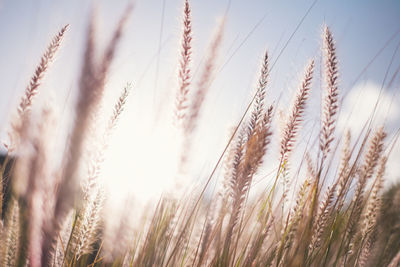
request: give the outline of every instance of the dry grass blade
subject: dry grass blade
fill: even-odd
[[[327,189],[325,196],[323,200],[320,204],[317,216],[317,219],[314,224],[314,230],[311,239],[311,243],[309,247],[310,251],[313,251],[319,247],[321,242],[321,238],[327,225],[327,222],[330,217],[331,213],[331,206],[334,200],[335,191],[336,187],[336,183],[332,187]]]
[[[379,194],[382,187],[384,174],[386,165],[387,159],[386,157],[382,157],[379,164],[379,168],[377,174],[371,193],[367,201],[364,214],[364,219],[363,226],[360,230],[361,239],[355,264],[359,263],[362,266],[364,266],[370,253],[371,248],[373,240],[372,240],[376,225],[381,205],[381,200]]]
[[[53,39],[42,56],[39,65],[37,66],[33,76],[32,76],[29,84],[26,88],[18,107],[18,117],[14,119],[11,125],[13,129],[8,133],[10,141],[6,146],[9,152],[13,152],[17,148],[19,141],[21,129],[23,122],[29,115],[32,104],[34,99],[38,92],[38,89],[50,64],[53,60],[56,53],[60,45],[65,33],[69,26],[68,24],[63,27]]]
[[[336,54],[336,49],[335,44],[332,33],[327,26],[325,26],[323,36],[324,51],[325,65],[325,70],[326,90],[324,102],[323,112],[322,127],[320,135],[320,148],[322,152],[322,158],[324,159],[330,151],[330,145],[334,139],[333,135],[335,128],[336,120],[336,116],[338,109],[338,66]]]
[[[291,112],[283,132],[283,136],[281,141],[280,150],[281,160],[281,164],[286,163],[290,152],[292,151],[295,140],[301,121],[302,121],[307,99],[309,94],[314,67],[314,61],[311,61],[306,70],[305,75],[298,92],[292,107]]]
[[[387,161],[387,157],[382,157],[380,161],[380,165],[379,169],[377,173],[376,179],[374,182],[373,188],[366,207],[366,212],[364,222],[364,226],[362,230],[362,235],[365,236],[372,232],[375,225],[379,210],[381,200],[379,195],[383,185],[383,180]]]
[[[179,88],[177,92],[175,107],[175,119],[179,125],[185,118],[188,105],[188,96],[191,76],[190,61],[191,63],[192,47],[191,43],[192,41],[192,34],[191,13],[191,9],[188,0],[185,0],[184,7],[183,30],[181,45],[181,47],[178,80],[179,78]]]
[[[128,83],[124,88],[118,99],[117,103],[114,106],[113,113],[108,123],[105,136],[108,137],[111,133],[111,131],[115,128],[118,121],[125,107],[127,99],[132,88],[132,84]]]
[[[117,102],[114,106],[113,112],[108,122],[103,136],[90,159],[88,170],[88,176],[83,189],[83,197],[85,201],[89,199],[91,193],[91,189],[95,187],[99,176],[101,171],[101,166],[105,159],[105,153],[108,148],[109,144],[109,140],[112,134],[125,107],[128,96],[131,89],[131,85],[129,82],[124,88]]]
[[[107,77],[112,62],[115,56],[116,50],[117,52],[117,47],[122,37],[124,28],[133,10],[134,6],[133,2],[130,2],[128,6],[125,9],[113,33],[112,37],[107,46],[102,60],[99,65],[99,69],[97,71],[97,80],[98,86],[103,87]],[[100,92],[103,90],[99,90]]]
[[[4,227],[2,239],[3,244],[2,245],[1,258],[2,266],[16,266],[20,249],[20,244],[19,242],[20,230],[19,207],[17,202],[14,198],[10,206],[10,211],[8,219]]]
[[[78,223],[79,227],[79,232],[76,238],[77,239],[75,251],[75,258],[79,259],[82,255],[91,253],[93,250],[93,244],[97,241],[99,237],[98,233],[100,221],[101,210],[103,206],[104,198],[104,192],[99,188],[93,199],[88,200],[88,202],[85,206],[81,215],[80,220]]]
[[[221,264],[229,264],[232,259],[228,253],[231,245],[232,237],[235,233],[234,230],[238,223],[240,218],[240,216],[253,176],[262,162],[262,159],[265,154],[268,143],[269,145],[271,132],[270,131],[273,107],[271,106],[263,116],[263,120],[257,125],[252,136],[248,136],[249,139],[245,140],[241,140],[238,144],[238,150],[235,159],[237,165],[235,173],[231,181],[232,207],[231,216],[229,221],[221,259],[220,258]]]
[[[199,79],[197,83],[197,87],[195,92],[194,92],[187,111],[186,118],[183,122],[183,131],[184,135],[183,144],[183,149],[181,153],[180,164],[179,168],[181,173],[185,170],[188,159],[188,155],[191,150],[191,138],[194,131],[197,126],[199,116],[204,102],[209,89],[211,85],[219,49],[222,41],[224,31],[225,19],[223,19],[217,29],[216,35],[214,37],[209,48],[209,51],[204,65]]]
[[[337,183],[337,198],[340,200],[344,200],[344,194],[349,184],[350,171],[350,167],[351,149],[350,150],[351,135],[350,131],[347,131],[345,137],[345,141],[343,145],[341,160],[341,161],[338,173],[339,173],[339,177]],[[339,205],[339,209],[341,209],[341,205]]]
[[[381,157],[384,147],[383,141],[387,135],[381,127],[371,138],[363,166],[361,168],[359,175],[359,179],[355,193],[354,199],[353,200],[356,206],[359,207],[362,195],[364,191],[367,180],[372,176],[376,166],[377,166],[378,162]]]
[[[28,189],[22,197],[21,202],[25,204],[22,206],[23,216],[28,216],[30,222],[27,224],[28,232],[23,240],[28,243],[28,251],[29,265],[33,267],[41,266],[41,253],[43,238],[42,232],[43,222],[52,219],[48,217],[47,210],[51,208],[50,199],[52,199],[52,195],[50,192],[53,186],[50,171],[50,161],[49,157],[52,145],[51,140],[51,136],[55,133],[51,132],[53,128],[46,126],[55,124],[55,119],[52,109],[48,108],[43,108],[41,118],[38,128],[38,135],[32,138],[32,144],[35,150],[30,162],[30,172],[27,189]]]
[[[359,178],[352,202],[352,207],[350,213],[349,220],[346,227],[346,238],[342,239],[347,241],[347,246],[353,246],[353,242],[356,235],[357,223],[361,215],[364,200],[364,193],[367,182],[372,176],[382,154],[384,146],[383,142],[386,136],[386,134],[383,129],[384,128],[379,128],[374,134],[371,138],[369,142],[368,149],[365,156],[364,163],[360,170],[358,174]],[[347,258],[347,253],[344,258],[344,264],[346,264]],[[351,249],[345,249],[345,251],[349,251]]]
[[[54,210],[54,220],[48,224],[45,236],[42,253],[43,263],[46,264],[50,261],[50,254],[54,249],[55,241],[55,233],[59,232],[60,226],[66,215],[73,206],[75,201],[80,194],[78,194],[78,181],[77,172],[79,167],[81,155],[84,147],[85,135],[90,123],[90,117],[97,109],[102,97],[106,78],[116,50],[119,41],[121,37],[123,27],[132,9],[130,4],[122,17],[106,50],[105,55],[101,63],[99,68],[97,68],[94,60],[95,42],[93,16],[88,31],[84,62],[81,73],[79,95],[76,107],[76,118],[73,130],[71,135],[71,139],[67,156],[67,160],[62,178],[60,182]]]
[[[188,133],[192,132],[195,129],[198,117],[202,106],[207,94],[208,90],[211,85],[212,77],[214,71],[219,49],[222,41],[224,30],[225,20],[224,18],[218,27],[217,32],[209,48],[209,53],[206,60],[201,74],[199,80],[197,84],[196,92],[194,94],[193,100],[189,107],[188,116],[187,122],[185,126],[185,132]]]
[[[269,68],[268,66],[269,60],[268,53],[266,52],[263,59],[262,66],[257,88],[256,95],[253,107],[253,109],[250,116],[250,120],[248,124],[247,131],[248,131],[247,136],[251,136],[253,132],[259,123],[262,118],[262,114],[265,112],[265,104],[266,88],[268,81],[269,72]]]
[[[283,192],[283,200],[282,207],[284,210],[284,206],[287,201],[287,195],[290,189],[289,172],[289,167],[288,160],[295,143],[298,132],[300,127],[300,123],[302,122],[307,100],[310,92],[314,68],[314,61],[312,60],[308,65],[305,71],[305,74],[298,91],[293,104],[282,133],[282,137],[280,145],[280,165],[277,173],[281,173],[283,177],[283,183],[284,187]]]
[[[29,84],[25,90],[25,94],[22,98],[18,108],[18,112],[21,118],[29,110],[32,104],[33,99],[38,92],[38,88],[47,70],[49,65],[52,61],[59,47],[65,33],[69,26],[67,23],[59,32],[59,33],[55,36],[45,52],[42,56],[39,64],[36,69],[34,74],[31,79]]]
[[[309,179],[306,179],[300,188],[296,201],[295,205],[290,215],[289,221],[283,230],[282,238],[279,241],[278,249],[276,251],[276,266],[282,266],[282,264],[286,264],[285,261],[286,261],[291,248],[293,247],[294,240],[296,236],[296,232],[298,231],[299,224],[306,213],[305,211],[307,204],[308,199],[308,195],[310,191],[310,186],[311,184]]]

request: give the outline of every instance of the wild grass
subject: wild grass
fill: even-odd
[[[355,140],[349,130],[342,139],[336,131],[339,112],[339,65],[333,33],[326,25],[323,30],[323,62],[321,66],[325,81],[321,89],[311,83],[317,65],[310,59],[283,124],[281,134],[275,128],[277,104],[268,98],[270,67],[268,51],[263,57],[258,82],[249,112],[238,124],[220,158],[223,162],[222,182],[217,194],[205,195],[209,181],[217,175],[214,170],[204,187],[179,196],[163,194],[156,205],[149,204],[142,214],[131,214],[129,206],[125,208],[113,228],[107,227],[108,214],[104,212],[105,191],[98,179],[111,136],[126,105],[131,84],[126,84],[98,141],[90,135],[95,125],[112,63],[127,19],[133,9],[130,5],[122,16],[100,58],[96,54],[96,26],[92,17],[89,23],[74,120],[61,166],[51,166],[53,134],[47,125],[54,120],[53,111],[47,107],[41,107],[40,119],[33,119],[29,111],[35,103],[35,97],[67,30],[69,25],[63,27],[50,43],[25,91],[10,129],[7,158],[2,162],[0,190],[0,266],[305,266],[400,266],[400,186],[394,186],[385,191],[383,187],[388,158],[396,141],[388,140],[384,126],[374,129],[367,121],[365,130]],[[186,164],[199,117],[216,71],[216,62],[224,31],[224,19],[218,27],[198,79],[194,83],[192,72],[192,23],[190,2],[185,0],[183,11],[183,26],[174,114],[176,126],[183,134],[183,148],[180,164]],[[297,149],[311,88],[322,90],[322,111],[317,145],[310,145],[300,161],[290,155]],[[269,187],[253,192],[254,176],[263,172],[263,165],[275,166]],[[279,155],[275,161],[265,161],[265,156],[270,150],[271,142],[279,145]],[[129,220],[133,217],[139,227],[135,229]],[[85,165],[89,166],[87,172],[78,171]],[[187,175],[182,167],[180,175]],[[90,150],[89,157],[82,156]]]

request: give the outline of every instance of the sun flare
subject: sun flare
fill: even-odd
[[[112,199],[119,199],[128,197],[132,197],[141,202],[145,202],[158,197],[164,192],[173,190],[178,184],[178,169],[182,144],[182,136],[179,130],[173,124],[171,119],[159,120],[155,123],[154,117],[151,114],[141,113],[140,119],[136,119],[128,111],[124,117],[113,136],[104,164],[104,170],[101,176]]]

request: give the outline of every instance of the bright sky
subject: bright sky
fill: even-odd
[[[207,45],[220,18],[227,12],[227,20],[222,48],[217,61],[218,74],[209,93],[194,148],[198,162],[195,180],[207,175],[223,149],[230,127],[234,125],[250,100],[258,76],[260,61],[266,48],[270,52],[271,64],[277,60],[272,70],[268,93],[268,103],[279,102],[282,108],[290,101],[304,67],[309,58],[320,59],[321,30],[324,23],[330,27],[336,39],[340,70],[340,88],[342,95],[348,93],[348,98],[344,102],[342,116],[353,116],[346,125],[355,126],[371,109],[384,81],[385,116],[388,129],[393,132],[400,127],[400,76],[391,79],[400,66],[400,51],[395,53],[400,43],[400,1],[348,0],[333,1],[323,0],[317,1],[289,43],[285,45],[314,0],[285,1],[245,0],[192,0],[194,70],[196,71],[207,52]],[[147,195],[161,184],[170,184],[165,176],[173,176],[174,167],[170,160],[172,151],[177,143],[170,131],[165,129],[170,117],[168,102],[175,93],[178,48],[181,26],[182,0],[137,0],[133,15],[126,28],[124,39],[119,48],[107,88],[105,110],[110,109],[126,82],[135,84],[127,108],[112,142],[110,157],[105,165],[104,174],[116,184],[116,191],[126,190]],[[65,23],[71,25],[56,61],[52,66],[41,89],[41,101],[53,101],[61,114],[61,124],[66,124],[71,117],[77,86],[86,28],[92,2],[97,6],[98,38],[99,51],[109,37],[111,32],[128,1],[37,0],[33,1],[11,0],[0,0],[0,76],[2,83],[0,102],[0,129],[4,134],[7,124],[32,73],[50,39]],[[312,99],[308,110],[311,115],[306,119],[304,128],[307,132],[319,117],[320,73],[317,67]],[[394,160],[400,159],[400,148],[394,151]],[[369,66],[369,63],[383,47],[384,49]],[[393,174],[400,172],[392,167]],[[159,119],[154,127],[154,117]]]

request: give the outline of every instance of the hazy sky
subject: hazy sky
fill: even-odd
[[[65,24],[72,24],[55,70],[62,68],[66,83],[62,85],[67,87],[76,80],[76,71],[79,67],[79,62],[87,20],[93,2],[98,8],[99,40],[107,38],[118,17],[126,5],[127,1],[38,0],[34,1],[12,0],[0,2],[0,33],[3,37],[0,46],[0,66],[3,88],[1,102],[1,112],[13,97],[10,92],[18,95],[22,91],[50,38]],[[291,80],[303,66],[309,57],[319,57],[320,33],[324,22],[331,27],[336,37],[340,62],[342,91],[346,89],[373,57],[400,28],[400,1],[345,1],[330,1],[318,0],[280,58],[276,66],[274,76],[279,86],[283,86],[286,80]],[[270,51],[272,60],[275,59],[289,37],[314,0],[289,1],[241,0],[232,0],[227,15],[226,36],[220,60],[221,64],[225,63],[253,29],[257,23],[261,22],[224,68],[220,77],[231,76],[223,82],[229,86],[238,84],[247,87],[249,80],[254,79],[260,57],[266,48]],[[174,63],[180,31],[180,19],[182,0],[136,0],[136,7],[127,29],[124,43],[119,53],[118,70],[124,69],[130,80],[136,80],[143,74],[144,68],[158,51],[161,36],[164,47],[158,60],[154,60],[148,75],[155,77],[156,66],[159,62],[159,74],[169,71]],[[225,0],[192,0],[194,36],[195,57],[203,57],[205,53],[204,49],[216,25],[216,19],[224,14],[229,1]],[[380,84],[395,48],[400,41],[399,33],[361,78],[372,80]],[[400,55],[396,55],[391,72],[398,67]],[[73,63],[67,66],[66,61]]]
[[[400,66],[400,52],[395,52],[400,43],[400,1],[346,0],[335,1],[317,0],[289,43],[288,40],[315,0],[278,1],[254,0],[192,0],[193,36],[193,68],[195,73],[207,53],[207,46],[220,18],[227,12],[224,40],[217,61],[217,75],[207,100],[207,108],[203,113],[207,127],[200,129],[202,140],[215,149],[211,151],[216,157],[225,144],[220,144],[225,138],[230,126],[236,122],[250,100],[258,74],[261,59],[265,49],[269,51],[271,65],[277,60],[273,68],[268,89],[268,103],[281,103],[282,110],[289,103],[305,65],[311,57],[320,62],[321,30],[324,23],[330,27],[336,39],[340,70],[340,85],[341,95],[347,94],[353,86],[355,91],[348,94],[351,101],[343,111],[347,115],[352,112],[352,106],[359,106],[358,100],[369,108],[373,104],[388,71],[383,91],[386,98],[384,117],[389,113],[388,128],[399,129],[400,77],[391,78]],[[50,95],[59,111],[63,112],[62,121],[71,114],[79,76],[85,33],[91,7],[96,6],[98,51],[104,45],[128,1],[38,0],[0,0],[0,76],[1,82],[0,113],[1,130],[4,134],[7,124],[32,73],[50,39],[64,25],[68,23],[70,27],[57,58],[43,84],[42,95]],[[132,136],[149,112],[154,116],[164,118],[165,100],[174,95],[179,40],[181,25],[182,0],[137,0],[132,17],[129,21],[108,83],[106,102],[112,104],[126,82],[133,81],[134,89],[130,107],[120,126],[124,133],[117,133],[118,138]],[[321,78],[318,66],[315,77],[312,98],[309,109],[312,113],[305,123],[305,128],[309,127],[318,119]],[[132,143],[132,151],[137,144],[128,142],[120,145],[119,151],[123,151]],[[374,59],[375,55],[384,47],[383,51]],[[207,151],[202,151],[201,155],[208,156]],[[48,97],[42,97],[42,101],[48,101]],[[129,162],[121,160],[121,166]],[[364,109],[358,112],[367,114]],[[143,133],[135,138],[144,137]]]

